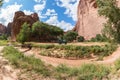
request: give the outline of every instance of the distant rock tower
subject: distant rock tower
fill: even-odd
[[[14,41],[16,41],[16,38],[20,31],[22,25],[26,22],[30,25],[31,28],[32,24],[36,22],[37,21],[39,21],[39,18],[37,13],[34,13],[30,15],[25,15],[24,12],[20,11],[16,11],[18,12],[15,12],[14,18],[12,23],[10,24],[12,24],[11,31],[11,39]]]

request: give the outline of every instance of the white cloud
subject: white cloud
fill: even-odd
[[[40,0],[34,0],[34,1],[39,3],[40,2],[42,1]]]
[[[45,5],[43,4],[37,4],[34,6],[34,10],[37,12],[42,11],[44,9]]]
[[[27,15],[29,15],[33,13],[34,12],[32,12],[29,10],[23,10],[23,12]]]
[[[54,9],[47,9],[47,10],[45,14],[47,16],[54,16],[58,15]]]
[[[6,25],[13,20],[14,14],[17,10],[18,12],[22,6],[23,5],[20,5],[16,3],[15,4],[7,6],[6,8],[1,8],[0,17],[0,23],[4,24],[5,25]]]
[[[43,19],[41,18],[46,18],[47,19],[49,17],[53,16],[57,16],[58,15],[54,9],[47,9],[45,13],[42,13],[42,11],[37,12],[40,18]]]
[[[53,16],[49,18],[46,22],[46,23],[57,26],[64,30],[65,31],[71,30],[73,28],[73,24],[72,26],[71,24],[64,21],[65,20],[59,21],[57,16]]]
[[[10,1],[8,0],[4,0],[5,3],[6,1],[6,3]]]
[[[59,24],[58,17],[57,16],[53,16],[49,18],[49,19],[45,22],[52,25],[57,25],[58,22]]]
[[[56,25],[59,26],[61,28],[65,31],[72,30],[74,26],[69,23],[68,23],[63,20]]]
[[[68,17],[72,17],[72,18],[75,22],[77,19],[77,8],[79,1],[80,0],[55,0],[57,5],[60,7],[63,7],[67,10],[63,13],[66,14],[68,15]]]
[[[34,5],[34,10],[35,12],[39,12],[43,10],[44,9],[45,9],[46,4],[46,0],[40,0],[41,3]]]

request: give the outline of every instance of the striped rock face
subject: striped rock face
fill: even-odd
[[[97,5],[96,2],[96,0],[80,0],[78,7],[78,13],[77,11],[78,16],[77,14],[78,18],[78,20],[74,29],[74,30],[78,32],[78,34],[84,36],[86,40],[92,39],[91,38],[96,36],[96,34],[100,34],[102,29],[103,29],[103,24],[104,22],[105,24],[106,20],[104,17],[100,16],[99,17]],[[120,1],[118,1],[118,5],[120,5]]]

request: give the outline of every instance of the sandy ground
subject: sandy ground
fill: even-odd
[[[108,64],[112,65],[114,62],[115,61],[119,58],[120,58],[120,47],[118,47],[118,48],[111,56],[105,57],[103,61],[97,61],[90,59],[75,60],[70,60],[57,58],[42,56],[37,53],[40,51],[32,50],[27,51],[27,49],[24,49],[18,48],[21,52],[25,52],[23,53],[28,56],[33,55],[37,58],[41,59],[43,61],[47,64],[50,64],[54,66],[58,66],[60,64],[65,64],[72,67],[77,67],[81,65],[81,64],[88,63],[94,63],[105,64],[110,65]],[[7,60],[2,57],[2,53],[0,52],[0,76],[0,80],[19,80],[17,75],[19,71],[12,68]],[[2,51],[3,47],[0,46],[0,51],[1,51]]]
[[[6,59],[2,57],[2,53],[1,52],[4,47],[0,46],[0,80],[18,80],[17,77],[17,70],[15,70],[11,67],[9,63]]]
[[[95,63],[109,65],[109,64],[112,65],[119,57],[120,59],[120,47],[118,47],[118,48],[113,54],[109,56],[104,58],[102,61],[97,61],[94,59],[85,59],[75,60],[71,60],[59,58],[50,57],[44,56],[39,55],[39,51],[35,50],[33,50],[25,51],[28,49],[20,49],[19,47],[19,50],[23,52],[26,51],[24,54],[27,55],[33,55],[37,58],[41,59],[43,61],[47,64],[50,64],[54,66],[58,66],[60,64],[65,64],[72,67],[76,67],[82,65],[80,64],[89,63]]]

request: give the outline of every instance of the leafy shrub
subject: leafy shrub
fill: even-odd
[[[91,38],[91,40],[89,41],[96,42],[106,42],[110,40],[110,39],[106,37],[106,36],[101,34],[97,34],[95,38]]]
[[[6,34],[2,34],[0,37],[0,40],[7,40],[8,36]]]
[[[64,39],[68,41],[69,42],[73,42],[71,41],[76,40],[76,38],[78,35],[78,33],[74,31],[69,31],[64,35]]]
[[[80,36],[77,38],[78,42],[84,42],[84,40],[85,40],[83,36]]]

